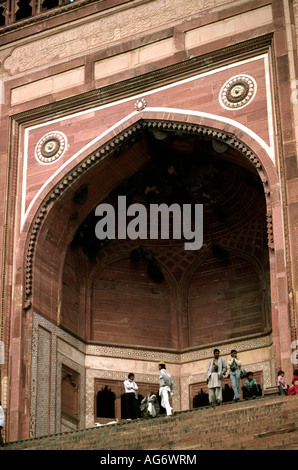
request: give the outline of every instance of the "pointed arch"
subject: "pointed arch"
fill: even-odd
[[[267,215],[270,225],[272,214],[272,206],[270,202],[270,196],[275,190],[278,183],[278,176],[271,157],[269,146],[248,129],[232,120],[204,113],[177,110],[146,108],[142,111],[132,113],[104,133],[83,149],[83,151],[73,157],[43,185],[31,204],[27,215],[26,226],[30,225],[28,232],[25,260],[26,260],[25,303],[32,293],[33,277],[32,269],[37,239],[38,235],[45,220],[58,199],[77,183],[82,176],[93,167],[102,163],[107,156],[137,140],[145,130],[152,130],[157,129],[169,132],[176,132],[207,136],[223,142],[239,151],[253,164],[261,179],[267,201]],[[281,212],[277,214],[277,208],[275,207],[277,216],[281,216]]]

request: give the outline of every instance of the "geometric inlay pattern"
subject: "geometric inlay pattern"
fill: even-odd
[[[255,95],[256,91],[256,84],[255,80],[251,77],[247,75],[240,75],[232,78],[225,83],[221,90],[220,95],[220,102],[222,106],[228,109],[235,109],[243,107],[251,101]]]
[[[66,137],[62,132],[55,132],[49,133],[43,136],[39,141],[36,146],[35,153],[37,160],[43,163],[52,163],[60,158],[64,152],[66,148]]]

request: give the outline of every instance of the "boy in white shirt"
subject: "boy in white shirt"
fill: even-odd
[[[134,380],[134,375],[135,374],[131,373],[129,374],[128,375],[128,380],[127,378],[124,382],[125,394],[126,408],[127,414],[127,419],[136,419],[137,417],[137,405],[138,391],[138,387]]]

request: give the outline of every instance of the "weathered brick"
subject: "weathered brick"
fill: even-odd
[[[98,428],[91,428],[49,436],[10,443],[6,445],[3,449],[12,450],[30,449],[65,450],[71,449],[78,450],[152,450],[161,449],[165,450],[232,449],[254,450],[252,449],[298,449],[298,438],[296,425],[298,418],[298,396],[290,397],[281,397],[266,397],[247,402],[240,401],[236,404],[228,404],[214,408],[206,407],[178,413],[172,418],[161,416],[151,420],[140,420],[129,423],[125,422]]]

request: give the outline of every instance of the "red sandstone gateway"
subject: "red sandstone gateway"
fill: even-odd
[[[201,406],[206,392],[206,370],[215,346],[227,360],[232,349],[237,350],[245,370],[251,370],[265,394],[273,390],[278,369],[284,370],[287,383],[293,375],[293,346],[297,340],[297,248],[295,230],[297,215],[297,23],[298,1],[282,0],[202,0],[94,1],[76,0],[72,2],[0,2],[0,23],[1,207],[0,216],[1,280],[0,341],[4,351],[1,357],[1,402],[6,415],[4,441],[41,436],[125,419],[123,400],[123,381],[132,370],[139,386],[139,401],[151,391],[158,394],[158,361],[165,361],[174,382],[173,408],[179,411]],[[185,250],[183,238],[120,238],[99,240],[95,233],[97,205],[108,204],[117,211],[117,198],[124,195],[129,203],[148,207],[152,204],[202,205],[204,215],[203,242],[200,250]],[[231,382],[225,377],[224,388],[229,395]],[[155,233],[162,234],[159,220]]]

